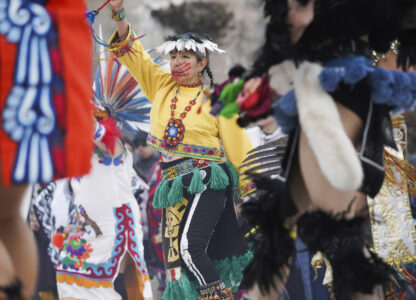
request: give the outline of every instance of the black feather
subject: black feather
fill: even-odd
[[[410,30],[406,30],[399,33],[398,40],[400,44],[399,53],[397,57],[397,65],[405,70],[409,69],[411,67],[416,67],[416,29],[412,29]]]
[[[289,216],[295,214],[296,209],[291,201],[278,201],[283,198],[281,193],[285,190],[280,181],[275,180],[256,174],[251,174],[253,180],[257,187],[257,191],[242,207],[242,213],[248,224],[259,227],[255,239],[255,243],[254,256],[252,261],[245,271],[245,281],[250,288],[256,282],[264,295],[273,287],[275,287],[275,278],[283,279],[283,267],[289,266],[290,257],[294,254],[294,241],[290,238],[288,229],[284,228],[284,220]],[[283,199],[287,199],[288,195]]]
[[[337,300],[350,300],[354,294],[358,292],[366,294],[372,294],[376,286],[384,284],[390,280],[391,271],[390,267],[374,254],[370,252],[370,257],[364,256],[364,247],[365,249],[363,225],[365,220],[363,217],[357,217],[349,220],[345,219],[345,214],[340,214],[333,216],[322,211],[306,212],[297,222],[299,236],[305,243],[311,252],[321,251],[328,259],[333,270],[333,291]]]

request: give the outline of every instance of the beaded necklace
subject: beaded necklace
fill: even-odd
[[[187,115],[191,110],[194,105],[196,104],[196,100],[202,92],[203,88],[203,84],[198,84],[194,86],[202,85],[200,89],[194,98],[194,99],[190,100],[189,104],[185,108],[183,112],[179,116],[179,118],[175,118],[176,105],[178,101],[177,96],[180,86],[178,86],[174,96],[171,101],[171,106],[170,104],[171,112],[171,116],[166,127],[164,136],[163,140],[166,148],[175,149],[182,141],[184,137],[185,131],[185,127],[183,123],[183,119],[185,119]]]

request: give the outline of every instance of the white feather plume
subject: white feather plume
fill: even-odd
[[[198,52],[205,53],[205,51],[209,51],[213,52],[216,51],[221,53],[227,52],[219,48],[217,44],[207,39],[202,39],[202,44],[192,39],[184,41],[183,39],[179,39],[175,41],[167,41],[155,49],[160,53],[168,54],[175,49],[179,51],[185,50],[192,50]]]

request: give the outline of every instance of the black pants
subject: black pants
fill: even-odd
[[[179,240],[179,247],[182,265],[188,272],[193,277],[197,280],[200,286],[203,286],[221,279],[214,262],[216,260],[220,260],[234,256],[240,256],[245,254],[247,250],[247,246],[239,227],[234,207],[233,196],[233,191],[230,177],[230,186],[222,190],[214,190],[210,189],[208,183],[211,171],[209,167],[201,170],[204,178],[205,190],[199,194],[191,195],[184,190],[184,198],[188,199],[188,204],[180,225]],[[192,178],[192,172],[190,174],[183,176],[183,182],[185,186],[189,185]],[[168,164],[161,164],[162,168],[167,167]],[[226,167],[222,166],[227,173]]]

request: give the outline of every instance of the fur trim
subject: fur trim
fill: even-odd
[[[299,121],[314,153],[322,172],[332,186],[340,190],[355,190],[359,188],[363,180],[363,170],[353,145],[345,131],[334,101],[330,95],[324,91],[319,82],[319,75],[323,68],[319,65],[306,62],[301,65],[295,76],[295,91],[299,116]]]

